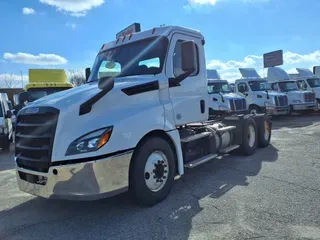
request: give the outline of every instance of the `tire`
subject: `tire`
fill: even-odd
[[[252,114],[256,114],[261,113],[261,109],[257,106],[255,105],[251,105],[249,108],[249,113]]]
[[[264,148],[268,146],[270,143],[272,130],[271,129],[271,123],[267,116],[263,116],[262,122],[261,123],[258,128],[259,129],[258,134],[258,145],[260,148]]]
[[[130,168],[129,190],[135,201],[139,204],[152,206],[164,200],[169,194],[173,186],[176,172],[175,159],[175,155],[169,143],[161,137],[150,137],[141,143],[136,150],[135,150]],[[160,184],[159,188],[151,189],[157,185]],[[160,178],[163,182],[155,183]],[[158,159],[162,159],[160,165]]]
[[[239,148],[238,151],[242,155],[248,156],[253,154],[255,151],[257,146],[258,140],[258,133],[256,123],[253,118],[250,118],[246,119],[243,125],[242,143]]]

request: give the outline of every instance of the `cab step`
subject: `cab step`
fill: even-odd
[[[230,146],[225,148],[219,151],[221,153],[225,154],[230,152],[240,147],[239,145],[232,145]]]
[[[195,160],[191,162],[184,165],[184,167],[189,168],[193,168],[198,166],[215,158],[219,155],[215,154],[211,154],[206,156],[205,156],[201,158]]]
[[[212,135],[212,133],[210,132],[203,132],[198,134],[197,134],[186,137],[181,139],[181,142],[188,142],[196,140],[207,136]]]

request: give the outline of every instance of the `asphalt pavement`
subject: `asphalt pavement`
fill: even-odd
[[[187,171],[176,183],[169,197],[161,203],[153,207],[139,207],[132,203],[127,193],[113,198],[90,202],[80,202],[42,199],[19,191],[17,186],[11,152],[0,153],[0,239],[91,239],[229,239],[320,239],[320,115],[305,116],[283,117],[274,119],[271,145],[264,149],[258,149],[256,153],[250,157],[226,156]]]

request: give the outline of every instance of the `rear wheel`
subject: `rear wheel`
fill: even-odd
[[[175,155],[169,143],[165,140],[159,137],[147,138],[143,143],[142,142],[134,154],[130,172],[130,191],[136,202],[146,205],[153,205],[160,202],[166,198],[169,194],[173,185],[176,171],[175,170]]]
[[[257,146],[258,135],[257,132],[257,127],[255,121],[251,118],[249,118],[245,120],[243,127],[244,127],[242,137],[242,143],[239,148],[239,153],[243,154],[241,155],[246,155],[248,156],[253,154],[254,153]]]
[[[263,119],[263,121],[259,127],[259,144],[258,142],[259,147],[263,148],[268,146],[270,144],[271,134],[271,123],[269,119],[267,119],[267,116],[264,116]]]

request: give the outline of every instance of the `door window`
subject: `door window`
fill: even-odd
[[[239,83],[238,86],[238,91],[242,93],[247,92],[248,92],[248,87],[246,83]]]

